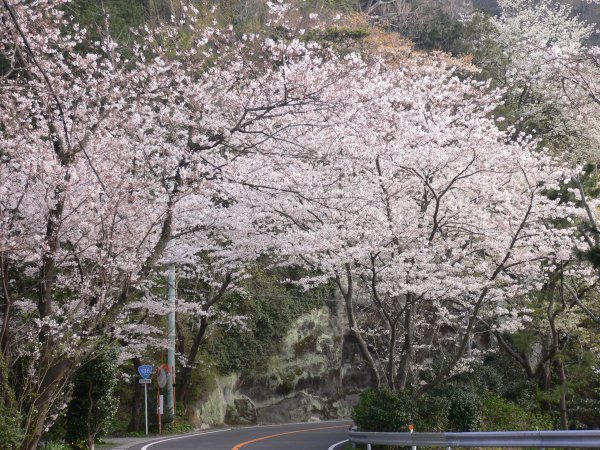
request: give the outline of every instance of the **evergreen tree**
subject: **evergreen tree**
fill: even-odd
[[[105,432],[113,417],[116,412],[118,405],[117,389],[118,381],[118,368],[115,350],[109,349],[99,352],[95,358],[81,366],[77,371],[74,377],[74,386],[73,397],[68,406],[66,417],[67,421],[66,440],[75,449],[87,449],[94,450],[96,437]]]

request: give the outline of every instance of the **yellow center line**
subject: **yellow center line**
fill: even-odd
[[[322,430],[338,428],[347,428],[348,425],[335,425],[337,426],[332,426],[316,428],[298,430],[286,432],[265,436],[237,444],[231,450],[239,450],[240,448],[252,443],[281,436],[301,433],[306,432],[318,431]]]

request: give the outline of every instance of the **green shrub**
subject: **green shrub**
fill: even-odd
[[[66,415],[66,441],[75,449],[86,449],[90,447],[95,438],[103,433],[115,414],[118,405],[117,388],[119,374],[115,351],[108,349],[101,349],[94,358],[81,366],[75,373],[74,380],[73,398],[69,403]]]
[[[420,422],[414,427],[419,431],[475,431],[480,428],[481,420],[481,401],[479,395],[473,386],[469,384],[454,383],[440,386],[420,397],[418,401]]]
[[[407,431],[410,424],[414,425],[416,431],[423,432],[470,431],[479,430],[481,423],[481,401],[476,392],[468,386],[458,385],[447,385],[417,398],[412,391],[394,392],[387,390],[367,390],[362,393],[359,402],[353,411],[352,418],[359,428],[363,431],[398,432]]]
[[[479,397],[475,391],[470,387],[466,385],[450,385],[440,392],[445,397],[449,403],[448,420],[449,431],[466,432],[479,430],[481,423],[481,402]]]
[[[70,450],[70,447],[66,444],[62,442],[56,441],[50,441],[46,443],[46,444],[43,448],[43,450]]]
[[[162,428],[162,432],[166,434],[180,434],[189,432],[194,431],[194,427],[192,423],[190,423],[189,418],[183,414],[179,415],[179,413],[176,417],[175,423],[171,423],[166,425]]]
[[[23,435],[20,425],[20,416],[14,409],[6,407],[0,403],[0,443],[7,448],[16,447],[21,442]]]
[[[393,392],[384,389],[374,390],[365,390],[361,395],[359,402],[353,411],[352,418],[361,431],[397,432],[402,431],[407,431],[409,425],[414,423],[417,418],[414,397],[411,393],[404,392],[402,393]]]
[[[449,421],[450,403],[449,399],[443,396],[427,395],[422,396],[417,402],[418,408],[418,420],[416,421],[414,430],[418,432],[445,432],[449,430]]]
[[[551,430],[553,427],[551,419],[545,416],[536,414],[526,410],[520,406],[497,396],[490,396],[482,401],[482,429],[485,431],[514,431],[537,430]]]
[[[20,443],[24,436],[21,426],[21,416],[14,405],[15,401],[14,392],[8,381],[8,370],[3,357],[0,352],[0,444],[5,448],[17,447]]]

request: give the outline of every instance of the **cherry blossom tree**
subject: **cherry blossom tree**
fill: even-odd
[[[545,139],[546,143],[572,161],[579,163],[596,160],[599,130],[598,126],[598,48],[589,46],[589,40],[595,31],[594,27],[573,14],[571,6],[552,0],[537,2],[526,0],[503,0],[499,2],[502,14],[491,19],[492,30],[475,44],[481,48],[488,48],[487,52],[476,51],[479,61],[506,91],[507,114],[518,123],[519,128]]]
[[[515,329],[525,321],[527,312],[514,301],[541,286],[545,277],[543,262],[570,257],[570,230],[553,230],[548,223],[565,212],[556,200],[550,200],[543,192],[562,183],[565,174],[545,152],[535,152],[535,145],[522,136],[512,142],[509,133],[499,131],[489,114],[498,104],[500,94],[471,79],[459,79],[451,68],[432,64],[410,70],[357,63],[361,72],[338,102],[336,117],[329,120],[327,129],[313,128],[293,167],[270,155],[271,165],[256,159],[257,164],[249,172],[237,174],[235,187],[253,186],[235,194],[254,210],[256,232],[271,235],[273,251],[320,270],[324,277],[335,277],[345,302],[351,334],[358,340],[377,384],[404,389],[410,381],[424,392],[460,370],[480,317],[492,318],[496,329]],[[357,316],[357,304],[366,301],[381,319],[382,327],[376,345],[384,334],[384,361],[377,362],[367,347],[369,339]],[[250,178],[272,179],[270,185],[257,186]]]
[[[588,44],[595,28],[573,14],[571,7],[555,1],[534,2],[523,0],[507,0],[499,2],[501,14],[491,20],[492,32],[480,44],[487,42],[498,50],[479,60],[495,77],[496,82],[506,89],[506,105],[503,111],[511,120],[516,120],[519,129],[532,133],[552,148],[552,153],[573,164],[596,164],[599,132],[598,86],[598,49]],[[597,252],[595,225],[596,200],[590,196],[597,189],[593,176],[588,168],[576,170],[571,182],[561,190],[561,196],[581,203],[586,213],[576,219],[578,231],[573,247],[577,250],[569,259],[549,265],[548,278],[537,298],[544,298],[543,305],[529,298],[529,304],[538,304],[537,309],[543,311],[535,316],[532,330],[536,330],[535,348],[520,349],[512,345],[510,335],[494,332],[500,346],[520,364],[530,379],[535,379],[545,391],[553,388],[553,374],[560,385],[560,415],[563,428],[568,428],[567,394],[568,390],[566,360],[569,340],[578,338],[581,327],[589,327],[586,320],[594,322],[597,291],[597,275],[589,263]],[[564,221],[551,225],[563,227]]]
[[[349,69],[333,58],[325,59],[318,45],[284,37],[277,40],[254,35],[238,37],[230,30],[197,26],[193,9],[178,23],[138,31],[139,40],[125,59],[109,35],[98,42],[87,41],[86,32],[63,13],[62,2],[41,0],[30,2],[4,0],[0,9],[2,62],[0,127],[2,144],[0,171],[0,256],[2,264],[2,354],[22,384],[17,388],[21,410],[26,413],[26,449],[35,448],[43,432],[63,403],[62,396],[76,367],[93,353],[96,342],[108,338],[128,345],[156,330],[134,319],[135,301],[142,300],[151,306],[153,277],[161,264],[189,258],[215,248],[215,240],[236,237],[210,223],[223,197],[224,170],[233,171],[269,141],[281,141],[281,131],[310,126],[314,110],[318,119],[334,108],[323,93],[342,80]],[[284,20],[285,7],[273,5],[274,27]],[[243,250],[244,241],[235,247],[238,261],[252,253]],[[228,208],[228,220],[242,224],[234,208]],[[224,244],[221,258],[232,261]]]

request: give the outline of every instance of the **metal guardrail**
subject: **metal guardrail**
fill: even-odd
[[[549,448],[600,448],[600,430],[570,430],[568,431],[514,431],[492,432],[450,432],[446,433],[400,432],[371,432],[349,431],[349,441],[354,444],[358,443],[367,444],[369,449],[371,444],[382,445],[420,447],[444,447],[449,450],[455,447],[472,447]]]

